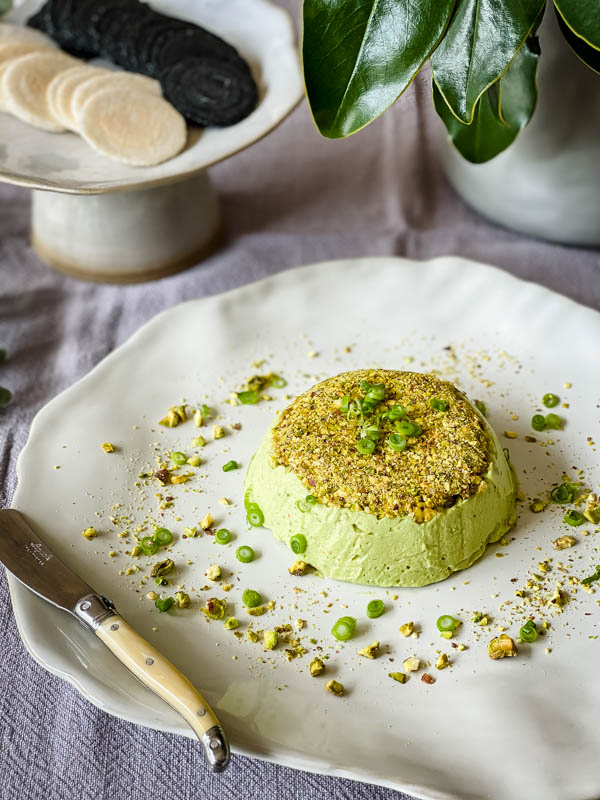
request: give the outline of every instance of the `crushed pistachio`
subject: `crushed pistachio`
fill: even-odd
[[[212,514],[209,511],[199,523],[199,526],[204,530],[208,530],[213,525],[214,521]]]
[[[408,679],[408,675],[404,673],[400,672],[391,672],[387,675],[395,681],[404,684]]]
[[[539,513],[543,511],[549,504],[549,500],[545,499],[536,499],[529,506],[530,510],[534,513]]]
[[[197,528],[195,527],[184,527],[184,534],[189,538],[194,538],[198,535]]]
[[[587,499],[585,508],[583,514],[586,519],[593,524],[600,524],[600,500],[596,494],[590,494]]]
[[[183,405],[171,407],[166,415],[163,419],[159,420],[159,424],[170,428],[178,426],[181,423],[187,421],[188,417],[187,418],[186,407]]]
[[[150,577],[161,577],[169,573],[174,569],[175,565],[174,561],[170,557],[159,562],[155,563],[152,567],[150,571]]]
[[[204,421],[202,413],[200,409],[197,409],[194,413],[193,418],[195,428],[196,427],[200,427],[202,426]]]
[[[574,546],[576,544],[576,540],[573,536],[569,535],[562,535],[553,541],[552,545],[555,550],[560,550],[567,549]]]
[[[218,620],[224,618],[227,606],[227,601],[216,598],[209,598],[207,601],[207,605],[201,609],[210,619]]]
[[[254,616],[261,616],[265,614],[267,610],[266,606],[260,605],[253,608],[247,608],[246,611],[249,615]]]
[[[329,505],[356,510],[366,510],[379,517],[397,517],[410,513],[419,523],[436,514],[436,509],[449,506],[478,492],[489,466],[491,449],[482,418],[463,395],[450,384],[428,374],[385,370],[361,370],[345,373],[325,380],[298,397],[280,416],[272,432],[274,464],[288,467],[303,481],[309,492]],[[341,398],[358,399],[361,380],[385,384],[386,396],[379,404],[377,410],[383,412],[392,405],[403,404],[410,419],[421,427],[422,435],[410,438],[408,451],[396,452],[385,446],[385,436],[368,459],[356,449],[359,427],[356,421],[341,411]],[[449,410],[442,415],[429,406],[431,396],[442,397],[449,403]],[[414,486],[420,486],[423,490],[415,495]]]
[[[265,649],[271,650],[275,649],[278,643],[278,633],[274,630],[266,630],[263,634],[263,640]]]
[[[158,596],[154,591],[150,591],[145,595],[147,599],[154,601]]]
[[[200,436],[195,437],[192,441],[192,445],[195,447],[203,447],[206,445],[206,441],[204,437],[200,435]]]
[[[175,599],[176,605],[180,608],[184,608],[190,606],[190,598],[189,594],[183,591],[177,591],[175,594]]]
[[[512,638],[505,634],[501,634],[500,636],[493,639],[488,646],[488,654],[491,659],[501,659],[505,657],[514,657],[519,653],[515,643]]]
[[[430,675],[428,673],[424,673],[421,677],[421,681],[428,684],[434,684],[435,682],[435,678],[434,678]]]
[[[217,581],[221,579],[222,576],[221,567],[215,564],[211,564],[205,573],[207,578],[212,581]]]
[[[226,432],[224,427],[220,425],[214,425],[212,429],[213,440],[218,440],[224,437]]]
[[[98,534],[97,530],[93,527],[88,527],[82,531],[82,536],[87,539],[90,540],[96,537]]]
[[[344,693],[344,685],[337,681],[332,679],[325,683],[325,689],[329,692],[337,696],[342,696]]]
[[[298,619],[294,620],[294,625],[296,629],[300,630],[304,628],[306,624],[306,621],[302,619],[298,618]]]
[[[190,476],[186,474],[180,475],[172,475],[170,478],[170,482],[175,485],[182,484],[188,482]]]
[[[112,453],[116,451],[115,445],[109,442],[104,442],[101,446],[103,450],[107,453]]]
[[[320,676],[325,670],[325,665],[322,659],[316,657],[310,662],[309,667],[310,675],[314,677]]]
[[[251,629],[247,629],[247,640],[253,643],[257,643],[259,640],[259,634]]]
[[[421,663],[419,658],[412,656],[403,661],[403,666],[407,673],[419,670],[421,666]]]
[[[229,499],[225,497],[221,497],[218,502],[222,505],[227,506],[227,507],[231,505],[231,503]]]
[[[436,663],[436,669],[441,670],[446,668],[450,665],[450,661],[446,653],[441,653]]]
[[[190,465],[190,466],[197,467],[201,464],[201,457],[196,454],[195,454],[188,458],[186,463]]]
[[[514,439],[518,438],[518,433],[514,431],[505,430],[504,432],[504,436],[509,439]]]
[[[291,575],[298,576],[302,576],[307,574],[312,568],[310,564],[301,560],[293,562],[295,563],[287,570]]]
[[[379,655],[380,641],[376,641],[362,649],[358,651],[358,654],[364,657],[371,659],[375,659]]]
[[[409,637],[414,631],[414,623],[411,621],[400,626],[399,630],[403,637]]]

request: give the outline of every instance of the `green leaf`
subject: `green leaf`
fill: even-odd
[[[303,60],[306,91],[313,116],[321,134],[331,138],[344,137],[356,132],[371,122],[396,100],[409,85],[444,33],[456,0],[334,0],[304,0]]]
[[[600,51],[586,43],[583,39],[575,35],[571,29],[569,28],[557,9],[555,9],[558,22],[561,31],[567,43],[576,56],[587,66],[595,72],[600,73]]]
[[[563,20],[575,35],[584,40],[584,43],[593,48],[600,49],[600,0],[555,0],[555,6]]]
[[[489,86],[501,77],[517,52],[536,25],[539,16],[543,11],[546,0],[459,0],[447,32],[431,58],[434,80],[452,111],[464,124],[472,121],[476,103]]]
[[[487,89],[476,104],[472,122],[468,125],[459,121],[454,115],[434,82],[433,87],[434,104],[448,131],[450,139],[465,158],[474,163],[482,163],[493,158],[509,146],[529,120],[534,110],[537,98],[537,71],[540,54],[537,37],[530,37],[518,52],[502,78]]]
[[[12,9],[12,0],[0,0],[0,15],[2,15],[6,13],[10,10]]]

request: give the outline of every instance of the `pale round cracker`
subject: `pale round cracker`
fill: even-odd
[[[0,38],[0,110],[6,110],[6,100],[2,91],[2,77],[8,65],[17,58],[30,53],[46,50],[50,50],[50,45],[34,41],[14,41]],[[19,26],[10,26],[18,28]]]
[[[71,111],[71,102],[73,94],[79,85],[89,79],[109,72],[109,70],[84,64],[72,67],[56,75],[49,84],[47,91],[47,101],[51,112],[57,122],[70,130],[76,131],[76,122]]]
[[[48,36],[42,32],[35,29],[21,25],[16,25],[5,23],[0,23],[0,43],[15,42],[26,42],[37,43],[41,46],[45,46],[55,48],[57,47],[56,43]]]
[[[158,81],[139,74],[123,71],[112,71],[107,74],[90,78],[81,83],[74,91],[71,101],[71,115],[75,122],[77,131],[79,128],[79,118],[86,102],[97,92],[107,89],[125,89],[133,91],[142,91],[161,97],[161,87]]]
[[[104,155],[129,164],[140,166],[151,166],[167,160],[179,153],[186,143],[187,129],[184,118],[165,100],[147,92],[125,89],[107,88],[93,94],[83,106],[79,119],[81,135],[93,148]]]
[[[44,130],[56,132],[64,130],[63,126],[57,123],[50,111],[46,96],[47,88],[54,76],[80,61],[60,52],[41,51],[29,54],[14,60],[5,70],[2,81],[2,91],[6,99],[7,111],[27,123]]]

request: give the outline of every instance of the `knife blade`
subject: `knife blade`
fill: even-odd
[[[0,510],[0,562],[22,583],[39,596],[74,616],[101,639],[113,653],[134,675],[178,712],[192,728],[203,745],[206,761],[213,772],[221,772],[228,766],[230,755],[228,740],[220,723],[207,702],[185,676],[152,645],[145,641],[117,612],[111,601],[93,589],[56,556],[31,528],[21,513],[13,509]]]

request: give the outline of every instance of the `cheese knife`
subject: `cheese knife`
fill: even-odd
[[[207,763],[213,772],[223,772],[229,763],[230,753],[227,737],[216,716],[204,698],[184,675],[153,646],[144,640],[117,612],[111,601],[95,591],[58,558],[34,532],[21,513],[12,509],[0,510],[0,562],[27,588],[59,608],[70,613],[97,636],[126,667],[145,685],[165,701],[182,716],[202,743]]]

